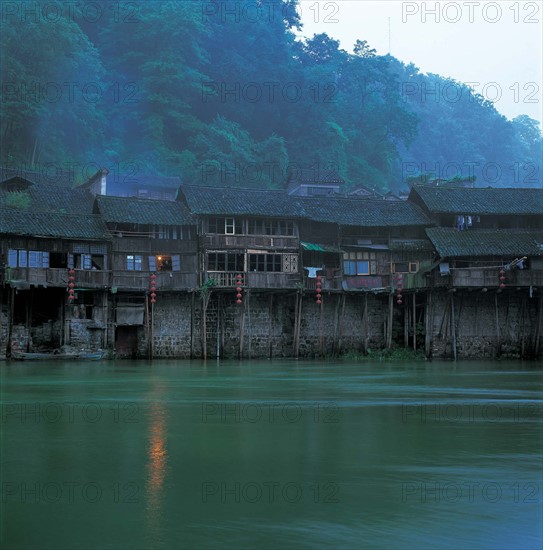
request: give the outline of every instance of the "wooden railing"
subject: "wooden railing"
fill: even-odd
[[[25,282],[34,285],[45,285],[53,287],[65,287],[68,283],[68,268],[6,268],[6,273],[5,278],[7,282]],[[74,281],[76,288],[106,288],[110,286],[111,275],[111,271],[87,270],[75,269]]]
[[[146,255],[184,253],[197,253],[197,244],[196,240],[153,239],[145,238],[123,237],[123,238],[113,238],[113,251],[119,253],[132,253]]]
[[[284,288],[289,289],[296,288],[302,282],[301,275],[296,273],[250,272],[246,273],[234,272],[207,272],[207,279],[213,279],[216,287],[222,288],[229,287],[234,288],[236,285],[236,276],[242,274],[242,286],[245,288],[262,289],[280,289]]]
[[[453,268],[449,279],[452,286],[463,287],[498,287],[500,282],[499,277],[499,268]],[[505,282],[506,286],[543,286],[543,270],[511,270],[505,272]]]
[[[267,248],[271,250],[292,249],[298,249],[299,245],[299,241],[297,237],[279,236],[242,235],[205,235],[203,238],[203,243],[206,248],[249,248],[254,247],[263,248]]]
[[[196,273],[169,272],[157,272],[156,283],[157,290],[188,290],[196,288],[198,278]],[[151,272],[147,271],[115,271],[113,278],[112,286],[120,290],[136,290],[145,291],[149,290],[151,278]]]

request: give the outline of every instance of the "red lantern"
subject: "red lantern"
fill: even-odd
[[[399,299],[398,298],[397,303],[398,305],[402,305],[403,301]]]
[[[153,298],[150,300],[151,304],[155,304],[156,302],[157,301]]]
[[[76,286],[75,285],[73,282],[70,282],[68,285],[69,288],[72,289]]]
[[[322,302],[319,298],[316,302],[317,305],[321,305],[322,303]]]

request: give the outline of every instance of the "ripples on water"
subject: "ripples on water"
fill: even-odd
[[[541,372],[535,364],[476,362],[456,363],[250,362],[156,362],[0,364],[1,386],[2,548],[303,548],[542,548],[542,477]]]

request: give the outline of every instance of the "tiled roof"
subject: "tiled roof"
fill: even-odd
[[[149,224],[172,225],[189,225],[193,224],[192,217],[187,207],[179,201],[152,200],[135,198],[104,196],[96,196],[96,203],[97,211],[101,214],[105,222],[124,223],[131,223],[145,225]]]
[[[292,199],[297,201],[304,216],[314,221],[333,223],[340,225],[351,226],[381,227],[392,226],[428,226],[433,224],[416,205],[403,201],[393,201],[366,199],[329,197],[325,198],[307,197],[297,197]]]
[[[78,188],[72,189],[44,184],[33,183],[27,186],[24,190],[28,195],[30,199],[29,209],[35,211],[57,213],[90,214],[92,213],[94,198],[91,193],[86,190]],[[6,202],[9,192],[4,186],[0,185],[0,207],[6,206]]]
[[[190,210],[196,215],[244,215],[274,217],[304,218],[322,222],[335,223],[339,225],[383,227],[413,225],[426,226],[432,223],[415,204],[406,202],[362,199],[358,198],[316,197],[306,197],[290,196],[284,191],[277,191],[231,188],[223,188],[185,186],[181,187],[181,199],[185,199]]]
[[[425,231],[441,258],[479,256],[509,256],[516,257],[524,255],[531,256],[538,256],[543,255],[543,231],[509,230],[484,229],[460,231],[453,228],[429,228]]]
[[[454,213],[472,215],[497,214],[522,215],[543,215],[543,189],[527,188],[453,188],[422,186],[414,186],[410,195],[411,200],[417,193],[430,212],[441,213]]]
[[[300,217],[297,204],[294,198],[288,196],[285,191],[247,189],[235,188],[223,188],[196,186],[182,186],[179,195],[180,200],[184,200],[192,213],[197,215],[238,216],[236,215],[275,217]]]
[[[102,219],[98,216],[86,214],[82,215],[56,213],[48,212],[36,212],[28,210],[20,210],[12,208],[0,207],[0,233],[14,235],[44,237],[51,237],[71,239],[106,240],[110,238]]]

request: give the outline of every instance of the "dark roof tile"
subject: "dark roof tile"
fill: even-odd
[[[105,222],[120,223],[131,223],[145,225],[149,224],[172,225],[190,225],[194,223],[191,215],[187,207],[180,202],[161,200],[154,200],[124,197],[102,196],[96,196],[96,202],[97,210],[102,216]]]
[[[452,228],[427,228],[426,232],[439,255],[443,258],[458,257],[509,256],[513,258],[525,255],[530,256],[538,256],[543,255],[543,231],[513,230],[479,229],[462,231]]]
[[[108,240],[110,237],[102,220],[99,216],[86,214],[82,215],[42,212],[36,212],[28,210],[20,210],[12,208],[0,208],[0,233],[25,236],[48,237],[71,239],[98,240]]]
[[[543,215],[543,189],[529,188],[453,188],[422,186],[413,186],[410,197],[417,193],[430,212],[441,213],[453,213],[472,215],[498,214],[521,215]]]

